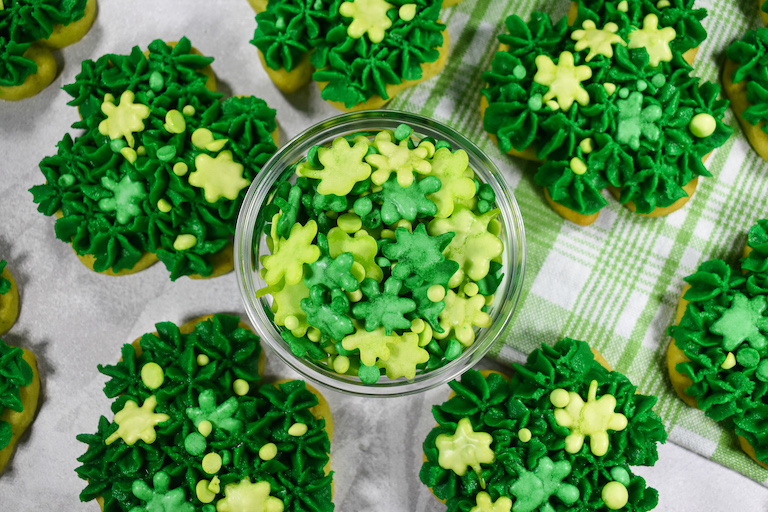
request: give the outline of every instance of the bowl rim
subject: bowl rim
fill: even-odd
[[[254,330],[285,363],[304,378],[325,388],[351,395],[369,397],[392,397],[409,395],[429,390],[454,379],[473,366],[500,340],[500,335],[512,321],[523,288],[526,264],[526,241],[523,219],[511,188],[494,162],[470,140],[458,131],[444,124],[421,115],[393,110],[371,110],[337,115],[315,124],[293,138],[281,148],[265,163],[248,188],[239,212],[234,241],[234,261],[238,287],[247,315]],[[480,329],[474,343],[463,351],[462,355],[439,368],[417,375],[412,379],[385,379],[371,385],[360,382],[358,377],[344,377],[306,358],[297,358],[280,336],[278,328],[271,320],[264,301],[255,298],[255,293],[260,287],[255,286],[254,277],[257,267],[252,246],[261,207],[268,202],[273,185],[284,176],[293,165],[305,157],[310,147],[315,144],[327,144],[334,138],[364,131],[392,129],[400,124],[408,125],[416,136],[432,136],[450,142],[452,150],[462,149],[467,152],[471,168],[486,184],[490,175],[504,229],[500,236],[505,243],[504,277],[497,293],[502,289],[508,293],[492,311],[493,322],[491,327]]]

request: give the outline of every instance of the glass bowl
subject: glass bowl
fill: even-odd
[[[498,168],[475,144],[448,126],[416,114],[387,110],[376,110],[345,114],[329,119],[309,128],[282,147],[263,167],[247,192],[239,215],[234,244],[237,281],[247,314],[258,335],[289,366],[310,381],[337,391],[360,396],[401,396],[422,392],[452,380],[477,363],[489,350],[510,322],[523,286],[526,252],[523,220],[514,197]],[[464,149],[469,156],[469,165],[481,182],[490,184],[496,195],[496,204],[501,213],[497,218],[502,226],[499,236],[504,245],[502,260],[504,276],[487,311],[492,320],[491,327],[476,330],[476,340],[456,359],[438,368],[419,373],[412,379],[390,379],[383,375],[376,384],[363,384],[357,376],[337,374],[326,362],[296,357],[280,335],[280,327],[273,323],[270,294],[256,299],[256,291],[266,286],[259,274],[260,256],[269,254],[263,227],[271,220],[260,214],[265,205],[269,204],[279,183],[292,180],[296,164],[305,160],[309,149],[315,145],[329,146],[335,138],[374,131],[395,130],[401,123],[410,126],[416,139],[428,137],[448,142],[453,150]]]

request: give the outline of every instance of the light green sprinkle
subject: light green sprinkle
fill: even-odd
[[[233,383],[233,390],[238,396],[242,396],[248,393],[250,388],[248,382],[243,379],[236,379]]]
[[[587,154],[591,153],[594,149],[594,147],[593,140],[590,138],[586,138],[581,141],[579,145],[583,153]]]
[[[259,454],[259,458],[265,461],[272,460],[277,454],[277,446],[273,443],[267,443],[259,449],[258,456]]]
[[[176,240],[174,241],[173,248],[177,251],[182,251],[190,249],[197,244],[197,239],[195,235],[189,234],[182,234],[177,236]]]
[[[186,163],[182,162],[177,162],[173,167],[173,171],[175,175],[180,176],[181,176],[185,175],[188,171],[188,167]]]
[[[584,161],[579,158],[573,158],[570,162],[570,167],[573,172],[578,175],[582,175],[587,171],[587,167]]]
[[[713,134],[717,127],[716,120],[710,114],[704,113],[700,113],[693,117],[689,125],[689,129],[693,135],[699,138],[703,138],[708,137]]]
[[[183,107],[182,111],[184,115],[190,117],[194,115],[196,111],[194,107],[191,105],[185,105],[187,106]]]
[[[162,198],[157,202],[157,207],[161,212],[166,213],[170,212],[172,210],[172,206],[166,199]]]
[[[405,4],[400,7],[399,12],[399,17],[405,21],[409,21],[413,20],[416,14],[417,10],[417,4]]]
[[[166,114],[164,127],[166,131],[170,133],[177,134],[184,133],[186,129],[186,122],[182,113],[177,110],[173,109]]]
[[[307,432],[308,428],[306,424],[302,423],[294,423],[288,430],[288,434],[295,437],[303,436]]]

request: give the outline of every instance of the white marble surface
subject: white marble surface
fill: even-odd
[[[255,48],[247,44],[254,30],[253,13],[245,0],[138,0],[132,1],[102,0],[95,26],[82,42],[59,53],[59,62],[66,65],[52,86],[35,98],[19,103],[0,103],[0,257],[7,259],[19,282],[22,291],[20,320],[4,338],[9,343],[33,349],[39,356],[42,380],[41,404],[35,423],[23,438],[9,467],[0,479],[0,511],[98,510],[96,503],[80,504],[77,497],[84,483],[75,476],[76,459],[85,449],[74,437],[77,433],[94,431],[100,414],[109,414],[109,402],[100,391],[106,379],[96,371],[96,364],[117,361],[120,345],[152,330],[154,323],[167,320],[179,322],[210,312],[243,313],[233,273],[210,281],[181,280],[172,284],[161,264],[133,276],[112,278],[92,273],[79,263],[68,245],[54,239],[53,219],[37,213],[27,189],[43,181],[36,165],[43,156],[54,153],[54,147],[77,116],[60,87],[74,79],[81,60],[111,52],[126,53],[135,43],[144,47],[155,38],[175,40],[186,34],[203,53],[217,57],[214,66],[225,92],[260,95],[277,109],[282,135],[290,138],[311,124],[337,113],[320,99],[313,86],[287,99],[272,85],[259,65]],[[422,441],[434,424],[429,408],[447,398],[448,388],[444,386],[417,397],[367,401],[327,392],[337,426],[332,451],[338,511],[439,511],[445,509],[418,480]],[[659,512],[720,511],[758,512],[768,510],[768,489],[736,473],[675,446],[662,446],[658,466],[637,470],[661,493]],[[291,372],[268,351],[267,376],[292,377]],[[491,361],[483,361],[482,368],[496,365]],[[515,163],[497,162],[502,169]]]

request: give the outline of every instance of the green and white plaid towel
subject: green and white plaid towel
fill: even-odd
[[[717,257],[733,263],[740,257],[749,227],[759,218],[767,217],[768,165],[752,150],[730,109],[725,120],[736,132],[706,163],[714,178],[702,178],[692,201],[672,215],[652,220],[631,213],[611,198],[594,225],[582,228],[563,220],[546,203],[542,188],[533,182],[535,164],[502,154],[484,132],[479,109],[484,71],[490,68],[505,18],[514,12],[527,21],[532,10],[547,12],[557,19],[568,11],[568,0],[473,0],[444,11],[443,16],[451,37],[450,59],[439,77],[407,90],[392,101],[389,108],[416,112],[448,124],[468,136],[494,159],[513,189],[525,222],[528,256],[525,284],[514,322],[501,343],[494,347],[489,355],[505,363],[521,360],[543,342],[551,344],[564,336],[588,341],[619,371],[627,375],[643,393],[660,397],[655,409],[665,422],[670,440],[768,486],[768,470],[763,469],[740,450],[735,434],[684,404],[673,391],[666,372],[667,328],[673,320],[685,277],[693,272],[702,261]],[[700,48],[694,66],[696,76],[719,83],[726,47],[747,30],[761,24],[756,0],[706,0],[695,3],[710,12],[704,23],[709,35]]]

